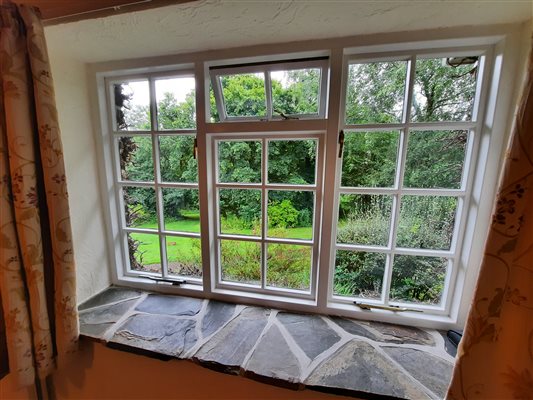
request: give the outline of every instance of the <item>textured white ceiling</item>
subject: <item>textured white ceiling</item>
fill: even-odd
[[[172,54],[195,51],[299,40],[340,37],[363,34],[449,27],[521,22],[532,18],[532,0],[392,0],[305,0],[283,1],[235,0],[205,0],[196,2],[48,27],[46,33],[49,48],[55,54],[61,53],[85,62],[94,62]]]

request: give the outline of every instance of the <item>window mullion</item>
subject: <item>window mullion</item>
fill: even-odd
[[[265,71],[264,74],[265,98],[266,96],[266,109],[267,113],[266,116],[267,120],[271,120],[273,116],[273,112],[272,91],[272,85],[271,80],[270,71]]]
[[[264,137],[262,140],[262,146],[261,177],[261,199],[262,203],[261,212],[261,280],[261,288],[265,290],[266,284],[267,262],[267,244],[265,241],[268,229],[267,222],[268,193],[266,186],[268,176],[267,172],[268,168],[268,154],[267,141]]]

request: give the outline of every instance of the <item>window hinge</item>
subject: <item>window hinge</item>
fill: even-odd
[[[391,311],[396,312],[404,312],[408,311],[413,312],[422,312],[422,310],[413,309],[404,307],[395,306],[391,306],[377,305],[365,303],[354,301],[353,303],[360,308],[364,310],[370,310],[375,309]]]
[[[159,278],[151,276],[145,275],[140,275],[141,278],[144,278],[155,281],[157,283],[165,283],[170,284],[174,286],[178,286],[182,284],[184,284],[187,282],[184,280],[177,280],[171,279]]]
[[[193,153],[193,157],[196,161],[197,158],[198,152],[198,142],[196,137],[194,138]]]
[[[341,158],[342,156],[344,144],[345,137],[344,136],[344,132],[342,129],[339,133],[339,137],[338,141],[339,145],[339,149],[338,158]]]

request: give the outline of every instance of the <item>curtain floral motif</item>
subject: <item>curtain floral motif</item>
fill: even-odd
[[[477,287],[463,337],[459,347],[457,361],[448,394],[448,399],[533,399],[533,53],[529,64],[528,79],[516,120],[511,146],[506,161]]]
[[[78,337],[75,273],[63,156],[52,82],[43,28],[36,10],[26,6],[17,6],[10,3],[0,6],[0,246],[0,290],[5,320],[10,371],[17,375],[20,385],[33,384],[36,372],[41,379],[50,374],[56,362],[56,356],[75,351]]]

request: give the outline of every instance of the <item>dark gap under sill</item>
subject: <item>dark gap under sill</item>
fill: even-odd
[[[328,393],[375,399],[443,399],[452,374],[455,349],[448,341],[445,332],[374,322],[352,320],[347,318],[291,313],[267,308],[247,306],[179,296],[157,294],[128,288],[111,287],[79,306],[81,336],[101,342],[112,348],[163,360],[178,359],[189,360],[210,369],[225,373],[239,375],[265,383],[295,390],[310,389]]]

